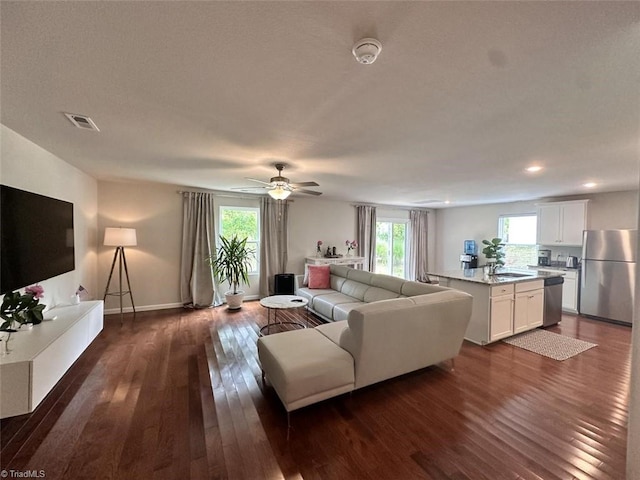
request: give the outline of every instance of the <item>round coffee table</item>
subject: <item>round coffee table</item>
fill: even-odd
[[[308,305],[308,300],[302,297],[293,295],[275,295],[273,296],[265,297],[260,300],[260,305],[268,309],[267,316],[268,324],[260,328],[260,334],[265,335],[269,333],[270,327],[278,325],[294,325],[304,329],[309,327],[308,309],[306,315],[306,326],[303,322],[289,321],[278,321],[278,311],[283,310],[303,308]],[[273,322],[270,320],[273,316]]]

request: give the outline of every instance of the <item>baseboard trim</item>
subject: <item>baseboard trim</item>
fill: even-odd
[[[183,307],[182,303],[170,303],[166,304],[151,305],[141,306],[136,306],[136,312],[159,310],[178,308],[182,308]],[[109,309],[105,309],[104,312],[105,315],[120,314],[120,308],[111,308]],[[133,313],[133,308],[129,306],[130,307],[123,307],[123,313]]]
[[[170,303],[166,304],[151,305],[141,306],[136,306],[136,312],[170,309],[183,307],[183,303]],[[104,315],[109,315],[120,314],[120,308],[110,308],[104,310]],[[244,297],[246,301],[259,300],[261,296],[257,295],[248,295]],[[123,313],[133,313],[133,308],[129,306],[127,307],[123,307]],[[223,305],[226,305],[226,302],[223,302]]]

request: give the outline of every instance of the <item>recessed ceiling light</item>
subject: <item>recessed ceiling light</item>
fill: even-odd
[[[538,171],[542,170],[542,167],[540,166],[531,166],[527,168],[526,167],[526,171],[532,173],[538,172]]]
[[[447,205],[451,203],[451,201],[447,200],[443,202],[446,204],[447,204]]]
[[[593,182],[586,182],[588,183],[584,183],[583,186],[587,188],[592,188],[596,186],[597,184]]]

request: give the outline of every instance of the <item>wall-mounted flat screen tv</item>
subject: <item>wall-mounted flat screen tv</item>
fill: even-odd
[[[72,203],[25,191],[0,184],[0,261],[1,265],[0,280],[0,293],[4,293],[28,286],[70,271],[75,270],[73,208]]]

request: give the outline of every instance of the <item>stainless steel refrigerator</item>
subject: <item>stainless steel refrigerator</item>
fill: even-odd
[[[583,235],[583,242],[580,299],[580,313],[582,314],[631,324],[633,320],[633,313],[635,286],[635,279],[637,239],[637,230],[586,230]]]

